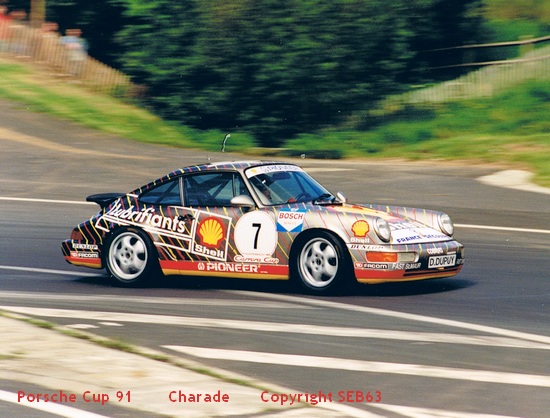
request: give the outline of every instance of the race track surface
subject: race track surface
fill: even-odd
[[[241,159],[233,135],[228,143],[229,153],[212,153],[142,144],[84,129],[67,122],[27,112],[18,105],[0,101],[0,297],[2,308],[197,361],[205,365],[232,371],[255,380],[277,384],[297,394],[332,394],[335,403],[346,407],[341,416],[360,416],[367,413],[388,417],[449,416],[458,417],[494,416],[543,417],[550,411],[550,256],[550,195],[492,186],[476,180],[499,169],[477,165],[429,163],[301,160],[297,161],[332,192],[343,191],[352,202],[394,204],[443,210],[456,221],[456,238],[466,245],[467,264],[457,278],[411,283],[360,287],[354,294],[335,297],[313,297],[295,293],[287,283],[174,277],[164,278],[151,288],[124,289],[113,285],[104,272],[73,267],[64,262],[59,246],[75,225],[91,216],[98,208],[84,201],[87,195],[104,192],[128,191],[177,168],[203,162]],[[279,402],[278,394],[271,394],[268,402]]]

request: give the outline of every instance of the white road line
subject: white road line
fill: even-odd
[[[510,227],[492,226],[479,225],[465,224],[455,224],[455,227],[473,229],[495,230],[496,231],[518,232],[529,233],[550,234],[550,230],[533,229],[521,228]]]
[[[100,327],[94,325],[88,324],[70,324],[72,325],[67,325],[67,328],[75,329],[79,330],[96,329]]]
[[[109,418],[106,416],[88,412],[61,404],[48,402],[28,402],[25,398],[18,402],[18,394],[1,390],[0,391],[0,400],[6,402],[43,411],[48,413],[67,418]],[[21,413],[21,417],[26,414]]]
[[[550,388],[550,376],[513,373],[440,367],[414,364],[395,363],[368,361],[327,357],[281,354],[236,350],[216,349],[200,347],[169,345],[164,345],[163,348],[201,358],[220,360],[226,360],[299,367],[305,367],[375,373],[405,375],[436,378],[514,385],[545,387]]]
[[[303,169],[308,172],[310,173],[319,172],[332,172],[351,171],[355,171],[355,169],[346,168],[330,167],[305,167],[304,165]]]
[[[0,197],[0,201],[14,201],[34,203],[64,204],[85,205],[97,205],[93,202],[81,201],[59,200],[31,198],[4,197]]]
[[[455,227],[461,228],[480,229],[502,231],[518,232],[533,233],[550,234],[550,230],[537,229],[521,228],[510,227],[492,226],[481,225],[465,224],[455,224]],[[0,201],[16,201],[27,202],[46,203],[63,204],[86,205],[94,205],[97,203],[82,201],[60,200],[55,200],[35,198],[2,197],[0,197]]]
[[[8,270],[30,272],[34,273],[53,274],[59,274],[72,276],[85,277],[100,277],[102,274],[94,273],[78,272],[70,271],[49,269],[37,268],[24,267],[12,266],[0,265],[0,270]]]
[[[380,403],[380,404],[371,403],[370,406],[411,418],[514,418],[509,416],[495,415],[472,413],[454,411],[435,409],[413,407],[393,405],[384,404]]]
[[[125,313],[101,311],[91,311],[11,306],[0,306],[0,310],[12,312],[25,315],[82,320],[153,324],[205,328],[230,329],[277,333],[289,333],[305,335],[318,335],[351,338],[363,338],[421,342],[428,343],[459,344],[513,348],[550,350],[550,345],[508,338],[486,336],[402,331],[392,330],[321,326],[306,324],[296,324],[211,318]]]
[[[418,322],[422,322],[470,330],[524,340],[539,342],[545,344],[550,344],[550,337],[541,335],[527,333],[494,327],[463,322],[459,321],[421,315],[388,310],[379,308],[374,308],[354,305],[324,300],[278,294],[261,293],[261,297],[276,300],[281,300],[292,303],[301,304],[307,304],[318,307],[345,310],[355,312],[391,317]],[[258,295],[258,293],[249,291],[245,291],[225,290],[225,292],[237,294]]]
[[[378,308],[373,308],[323,300],[319,300],[301,297],[285,295],[261,293],[262,300],[266,298],[280,300],[294,304],[313,307],[340,309],[382,316],[386,316],[415,321],[441,325],[458,328],[466,329],[523,340],[539,342],[545,344],[550,344],[550,337],[509,330],[500,328],[468,323],[458,321],[420,315],[387,310]],[[0,269],[20,271],[26,271],[53,274],[60,274],[84,277],[99,277],[98,274],[74,272],[59,270],[42,269],[0,265]],[[250,295],[257,297],[259,293],[248,291],[236,291],[228,290],[227,293]]]
[[[115,306],[121,302],[160,305],[183,305],[188,306],[195,305],[203,307],[205,306],[250,308],[273,309],[285,309],[316,310],[321,308],[283,302],[256,300],[228,299],[213,299],[197,298],[189,299],[170,297],[147,297],[116,295],[69,294],[30,292],[0,291],[0,298],[8,299],[12,299],[60,301],[67,301],[78,302],[82,301],[91,302],[106,302]]]

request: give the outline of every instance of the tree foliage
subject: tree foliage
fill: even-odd
[[[379,98],[399,89],[399,85],[423,74],[417,54],[423,48],[453,46],[475,39],[478,16],[472,12],[479,5],[479,1],[429,0],[287,0],[235,0],[228,2],[209,0],[189,0],[185,2],[166,0],[128,0],[127,18],[132,22],[120,33],[119,41],[126,49],[120,59],[124,69],[149,88],[148,103],[164,116],[201,128],[224,128],[244,127],[254,133],[262,145],[276,145],[288,137],[342,121],[356,110],[370,106]]]
[[[66,27],[67,19],[80,26],[91,46],[90,54],[111,63],[116,56],[118,65],[147,89],[145,103],[162,116],[198,128],[245,129],[254,134],[262,145],[275,146],[301,132],[308,132],[344,121],[355,111],[367,109],[382,97],[399,90],[403,84],[428,78],[431,56],[419,55],[422,50],[465,44],[478,39],[480,0],[227,0],[108,0],[98,3],[85,0],[48,0],[48,18],[63,22],[61,26]],[[114,43],[113,32],[118,32]]]

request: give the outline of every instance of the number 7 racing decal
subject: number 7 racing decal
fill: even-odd
[[[278,238],[275,223],[270,214],[266,212],[254,211],[245,214],[240,218],[235,226],[235,244],[240,254],[235,256],[235,261],[242,262],[269,263],[269,264],[278,263],[278,259],[271,257],[276,249]]]

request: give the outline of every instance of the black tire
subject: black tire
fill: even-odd
[[[160,272],[157,253],[152,242],[148,235],[139,229],[133,228],[121,228],[114,232],[109,238],[105,246],[106,250],[105,261],[106,268],[109,273],[118,283],[128,287],[147,284],[155,274]]]
[[[291,264],[291,273],[295,282],[297,282],[302,289],[312,294],[330,294],[343,289],[347,284],[351,282],[350,278],[352,273],[350,262],[350,258],[346,248],[340,240],[332,234],[327,231],[320,230],[313,233],[309,233],[303,238],[299,238],[296,249],[293,253]]]

